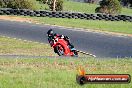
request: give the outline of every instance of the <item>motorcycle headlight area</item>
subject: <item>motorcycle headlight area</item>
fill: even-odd
[[[54,42],[58,42],[58,38],[57,37],[54,41]]]

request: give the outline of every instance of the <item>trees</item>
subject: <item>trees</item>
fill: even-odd
[[[63,1],[61,0],[50,0],[48,3],[50,10],[55,11],[59,11],[63,10]]]
[[[104,0],[100,1],[100,7],[97,7],[95,10],[95,12],[109,14],[119,14],[121,11],[121,6],[119,1],[117,0]]]
[[[33,5],[34,7],[34,5],[31,0],[0,0],[0,7],[3,8],[8,8],[21,9],[34,9]]]
[[[128,6],[132,7],[132,0],[120,0],[122,5],[125,6],[130,7]]]
[[[36,1],[40,1],[45,4],[48,4],[50,10],[53,11],[59,11],[63,10],[63,0],[38,0]]]

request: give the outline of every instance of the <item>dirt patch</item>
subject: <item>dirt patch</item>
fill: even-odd
[[[25,18],[13,16],[0,16],[0,20],[4,20],[15,21],[22,22],[35,23],[36,21],[30,18]]]

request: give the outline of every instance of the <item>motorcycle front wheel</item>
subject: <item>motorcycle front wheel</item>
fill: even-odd
[[[59,56],[63,56],[64,54],[64,49],[62,45],[57,45],[54,49],[54,50]]]

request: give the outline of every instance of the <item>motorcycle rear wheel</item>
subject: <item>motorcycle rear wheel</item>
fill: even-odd
[[[78,57],[78,52],[75,50],[71,51],[73,52],[73,56],[76,57]]]

